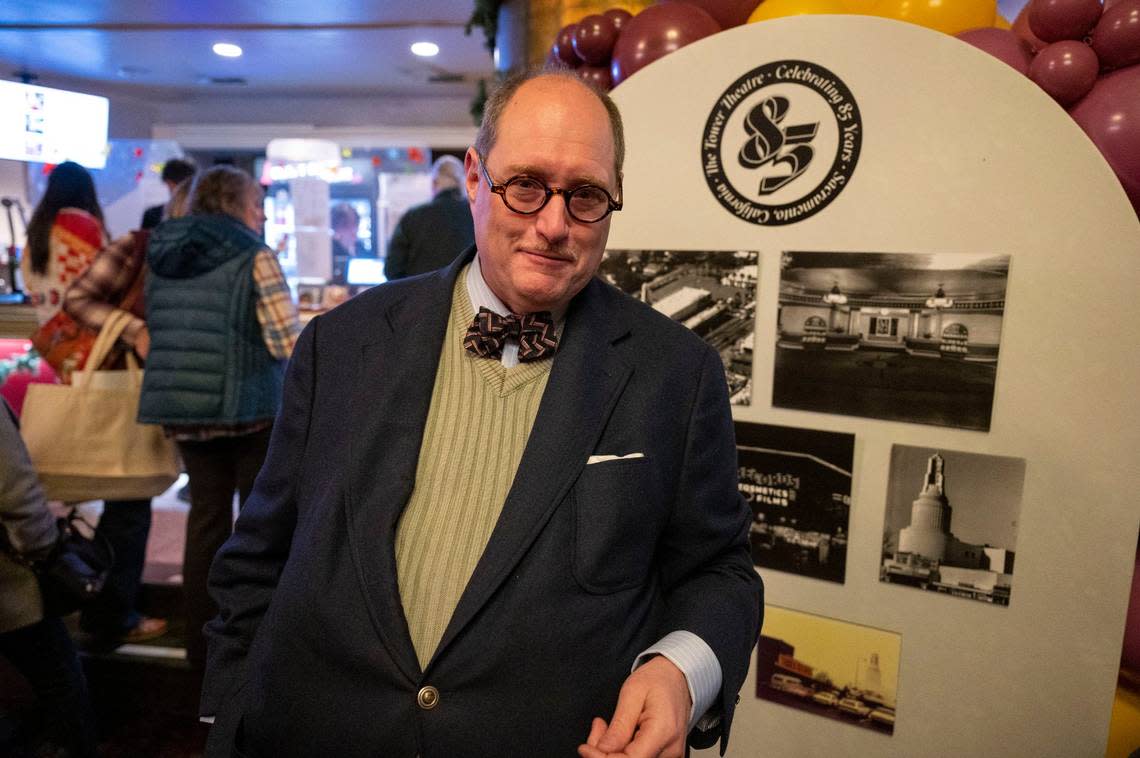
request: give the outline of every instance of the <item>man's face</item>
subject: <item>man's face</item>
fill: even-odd
[[[357,237],[359,225],[359,219],[354,210],[351,214],[347,214],[338,226],[333,229],[333,236],[343,245],[351,250],[354,247]]]
[[[515,313],[562,310],[593,276],[601,260],[608,235],[610,217],[593,224],[582,223],[569,216],[563,196],[553,196],[542,210],[529,216],[513,212],[490,189],[482,175],[477,154],[470,148],[465,159],[466,189],[471,205],[482,273],[491,290]],[[511,98],[500,119],[496,143],[484,158],[489,176],[499,185],[520,174],[540,179],[551,187],[571,189],[584,184],[599,185],[617,199],[619,178],[615,175],[613,140],[607,112],[596,96],[577,83],[559,78],[541,78],[526,82]]]

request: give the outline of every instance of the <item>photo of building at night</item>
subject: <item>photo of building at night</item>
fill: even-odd
[[[892,452],[880,581],[1006,606],[1011,601],[1017,526],[1025,468],[1024,459],[894,445]]]
[[[735,426],[738,452],[739,489],[753,511],[750,537],[753,561],[756,566],[841,583],[845,580],[854,442],[854,435],[782,426],[737,422]]]
[[[598,272],[598,276],[695,332],[719,352],[724,366],[732,405],[749,405],[751,401],[756,288],[758,280],[759,253],[754,251],[642,250],[606,250]]]
[[[888,734],[894,733],[901,643],[900,635],[888,631],[768,605],[756,655],[756,697],[830,719],[842,721]]]
[[[989,430],[1009,267],[1009,256],[978,254],[920,254],[789,252],[782,255],[773,392],[773,406],[980,430]]]

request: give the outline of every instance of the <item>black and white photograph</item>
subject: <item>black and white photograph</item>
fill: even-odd
[[[606,250],[598,274],[606,281],[694,331],[719,352],[724,365],[731,403],[737,405],[751,405],[755,305],[760,253],[752,251],[645,250]]]
[[[854,435],[798,428],[741,422],[735,423],[738,454],[739,489],[753,512],[750,538],[753,561],[756,566],[839,583],[845,582],[854,444]]]
[[[880,581],[1003,606],[1010,604],[1018,526],[1026,466],[1025,459],[894,444],[892,448],[880,571]]]
[[[785,252],[782,256],[772,403],[777,407],[987,431],[990,427],[1010,258],[1006,255],[962,253]]]
[[[894,732],[901,643],[901,636],[894,632],[768,605],[765,610],[763,629],[757,648],[756,673],[756,693],[758,698],[887,734]]]

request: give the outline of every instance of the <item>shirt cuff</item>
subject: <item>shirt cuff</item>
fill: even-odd
[[[638,656],[631,670],[635,670],[654,655],[662,655],[679,668],[686,679],[692,703],[689,719],[689,731],[714,704],[721,690],[722,672],[718,659],[706,642],[694,633],[683,630],[679,630],[670,633]]]

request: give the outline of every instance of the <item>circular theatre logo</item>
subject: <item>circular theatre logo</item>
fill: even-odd
[[[831,203],[849,182],[859,157],[862,139],[862,126],[858,107],[848,87],[826,68],[806,61],[786,60],[765,64],[739,77],[718,99],[705,125],[701,146],[702,169],[710,189],[721,204],[740,219],[760,225],[779,226],[806,219]]]

